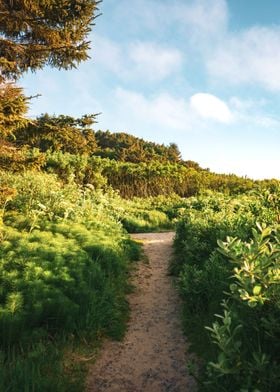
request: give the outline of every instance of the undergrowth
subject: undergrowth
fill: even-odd
[[[131,261],[139,259],[139,246],[130,239],[115,214],[111,212],[110,191],[107,195],[94,190],[92,186],[80,187],[73,182],[63,184],[51,175],[30,172],[22,175],[1,174],[1,178],[0,277],[0,333],[1,391],[77,391],[83,388],[83,372],[78,360],[73,362],[78,370],[75,377],[69,377],[68,372],[71,363],[65,359],[64,350],[73,341],[79,342],[90,341],[94,348],[103,336],[121,340],[124,334],[129,310],[126,295],[130,288],[128,280]]]
[[[279,338],[280,296],[279,285],[280,281],[279,268],[280,243],[279,218],[279,190],[275,189],[273,193],[265,191],[259,194],[245,195],[233,198],[216,194],[189,199],[189,208],[177,226],[175,242],[175,257],[171,267],[171,272],[178,276],[178,285],[183,302],[185,331],[192,344],[192,349],[199,355],[204,365],[197,371],[191,366],[192,372],[199,381],[199,390],[205,392],[225,391],[230,392],[278,392],[280,385]]]

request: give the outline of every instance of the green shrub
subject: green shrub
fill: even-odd
[[[280,346],[279,339],[280,327],[278,322],[280,315],[280,278],[279,261],[280,249],[279,242],[280,234],[278,229],[274,232],[268,227],[258,226],[258,231],[253,228],[253,239],[248,243],[229,238],[226,242],[219,242],[221,252],[229,258],[234,266],[234,282],[230,286],[229,298],[224,305],[225,310],[222,315],[217,316],[219,321],[215,321],[210,329],[212,341],[217,347],[215,359],[207,364],[207,380],[205,384],[207,391],[216,391],[218,386],[223,386],[220,390],[231,391],[266,391],[275,392],[279,390],[280,380],[280,369],[279,356]]]
[[[183,299],[184,317],[184,326],[194,349],[204,361],[200,376],[200,390],[204,392],[224,391],[235,392],[278,391],[280,383],[279,344],[280,291],[279,258],[280,253],[279,242],[279,189],[275,188],[273,193],[263,192],[231,198],[218,195],[211,201],[211,196],[191,198],[183,216],[177,227],[175,242],[175,257],[170,270],[178,276],[178,286]],[[265,223],[254,228],[258,219]]]
[[[128,314],[128,304],[125,296],[130,288],[128,283],[129,261],[139,257],[139,247],[129,239],[116,217],[117,215],[110,201],[118,197],[112,193],[105,194],[89,186],[83,188],[71,182],[64,186],[54,175],[30,172],[20,175],[0,174],[0,185],[13,190],[12,196],[8,191],[3,192],[4,206],[1,223],[0,274],[0,349],[2,364],[1,386],[8,391],[30,390],[47,391],[51,389],[57,391],[71,390],[71,385],[66,380],[62,364],[63,358],[62,351],[63,343],[73,338],[83,338],[96,341],[105,335],[119,340],[125,331]],[[54,363],[48,362],[51,357]]]

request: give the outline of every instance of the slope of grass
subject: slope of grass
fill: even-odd
[[[80,377],[73,380],[67,373],[67,368],[72,365],[63,358],[64,347],[71,347],[71,342],[88,341],[97,343],[104,335],[119,340],[125,332],[128,309],[126,295],[130,288],[128,280],[131,260],[139,257],[139,247],[131,241],[121,225],[110,212],[106,195],[99,195],[90,187],[83,189],[73,183],[66,186],[60,183],[54,176],[35,173],[28,173],[24,175],[8,175],[3,173],[1,177],[2,193],[2,215],[0,235],[1,242],[0,257],[0,338],[1,384],[3,391],[62,391],[77,390],[81,387]]]

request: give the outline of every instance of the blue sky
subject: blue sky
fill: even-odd
[[[177,143],[184,159],[194,160],[216,172],[231,173],[257,178],[280,178],[280,21],[280,2],[272,0],[105,0],[100,6],[101,15],[97,20],[90,37],[92,43],[91,60],[81,64],[77,70],[61,71],[47,68],[34,74],[28,74],[21,80],[21,84],[31,96],[40,92],[41,97],[33,101],[30,110],[32,117],[46,112],[52,114],[66,114],[77,116],[84,114],[101,112],[97,129],[126,132],[159,143]]]

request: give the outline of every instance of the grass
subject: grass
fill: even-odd
[[[36,173],[27,173],[22,176],[9,174],[0,176],[0,186],[5,184],[6,189],[14,189],[11,200],[3,200],[2,208],[0,263],[0,330],[1,392],[43,391],[62,392],[83,390],[83,385],[87,360],[94,353],[105,336],[114,339],[121,339],[124,335],[129,312],[126,296],[131,289],[129,281],[130,270],[134,260],[138,259],[140,254],[139,246],[129,238],[111,209],[110,198],[89,188],[83,190],[73,183],[65,186],[53,176]]]

